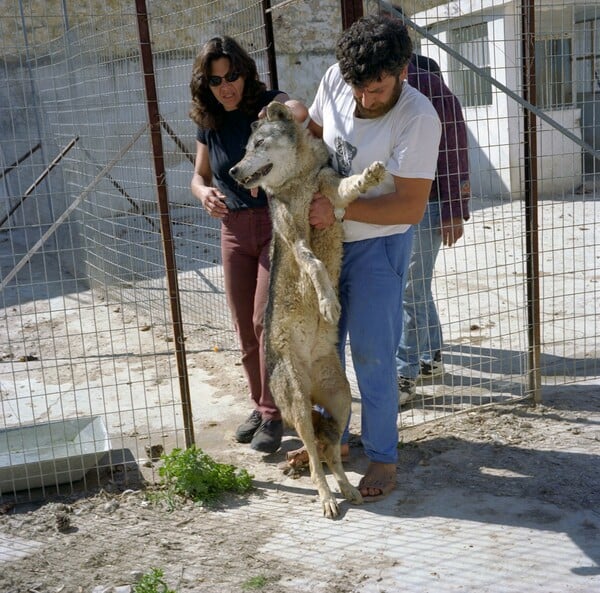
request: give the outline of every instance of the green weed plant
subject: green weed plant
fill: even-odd
[[[186,498],[203,505],[213,503],[227,492],[242,494],[252,489],[252,477],[246,470],[237,468],[229,464],[218,463],[196,446],[192,446],[184,450],[175,447],[170,454],[160,456],[163,463],[159,470],[162,485],[165,486],[168,497],[172,502],[173,495]]]
[[[152,568],[149,573],[144,574],[138,582],[134,586],[133,593],[176,593],[174,590],[170,589],[163,579],[164,575],[164,571],[157,568]]]
[[[247,591],[254,590],[258,590],[263,588],[269,583],[269,579],[262,575],[252,577],[246,580],[242,585],[242,589]]]

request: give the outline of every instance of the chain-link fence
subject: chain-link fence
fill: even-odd
[[[454,247],[442,249],[436,261],[433,291],[443,330],[442,357],[446,373],[417,385],[417,398],[403,416],[406,423],[417,422],[477,403],[494,402],[517,396],[542,397],[544,390],[558,384],[593,381],[600,373],[597,346],[598,335],[597,316],[598,213],[600,126],[597,107],[600,97],[597,66],[600,55],[600,7],[594,2],[421,2],[365,1],[366,11],[404,19],[412,35],[420,68],[433,67],[460,102],[468,133],[471,219],[464,225],[464,236]],[[427,343],[417,345],[420,352],[427,352]],[[425,233],[440,232],[425,226]],[[415,307],[427,310],[425,301]]]
[[[185,445],[190,436],[184,413],[191,406],[196,423],[203,413],[189,390],[189,376],[205,378],[195,359],[201,353],[238,348],[224,298],[218,228],[189,193],[195,131],[188,116],[190,67],[201,42],[218,33],[235,35],[251,52],[265,81],[273,74],[265,16],[274,17],[275,47],[286,47],[278,56],[280,89],[294,88],[310,102],[322,71],[310,73],[308,48],[315,45],[315,64],[324,61],[323,39],[331,51],[341,26],[338,2],[276,2],[271,13],[266,2],[148,3],[153,78],[157,93],[168,208],[157,199],[156,154],[147,112],[146,66],[140,47],[140,2],[120,3],[116,10],[99,3],[19,1],[0,15],[2,55],[0,117],[0,263],[1,267],[0,380],[0,457],[5,468],[23,464],[23,477],[3,473],[1,497],[38,487],[53,488],[66,474],[68,483],[80,477],[69,464],[89,464],[97,469],[85,478],[93,483],[99,472],[109,471],[113,480],[129,483],[137,462],[155,457],[162,448]],[[454,247],[442,249],[435,263],[433,290],[442,329],[441,372],[416,382],[416,397],[401,409],[401,425],[420,423],[489,403],[515,400],[554,386],[595,381],[600,374],[597,349],[598,185],[598,80],[595,68],[600,56],[600,9],[593,2],[497,2],[403,2],[403,14],[414,35],[416,51],[437,61],[443,80],[460,101],[467,128],[472,196],[462,239]],[[526,38],[535,61],[535,86],[526,85],[522,43]],[[389,11],[389,4],[365,1],[364,12]],[[176,269],[171,269],[164,249],[172,248]],[[44,454],[49,462],[40,470],[38,456]],[[525,120],[525,113],[535,113],[536,122]],[[56,465],[66,450],[68,462]]]
[[[158,457],[160,451],[189,444],[194,437],[190,419],[185,417],[190,405],[187,356],[214,349],[230,349],[236,346],[223,293],[218,228],[188,191],[195,151],[194,128],[188,116],[191,66],[201,42],[222,31],[238,38],[252,52],[264,80],[269,80],[265,10],[267,2],[188,3],[176,10],[158,3],[126,2],[113,9],[104,5],[24,2],[12,4],[0,20],[2,26],[1,191],[2,299],[0,401],[2,496],[79,479],[91,466],[125,484],[133,479],[131,463]],[[146,84],[150,81],[157,93],[161,147],[153,143]],[[167,204],[157,199],[157,158],[166,173]]]

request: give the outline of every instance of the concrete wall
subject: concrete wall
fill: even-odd
[[[131,0],[88,0],[83,3],[73,0],[65,0],[66,16],[63,12],[63,0],[23,0],[25,16],[22,20],[18,4],[12,0],[0,0],[0,9],[11,18],[0,19],[0,42],[2,60],[15,64],[22,63],[26,50],[24,43],[26,38],[29,52],[63,36],[66,24],[75,35],[88,37],[92,43],[96,42],[93,33],[98,23],[112,22],[102,35],[103,46],[110,46],[111,59],[115,60],[135,54],[138,48],[138,33],[134,17],[136,4]],[[307,100],[313,96],[324,65],[332,63],[335,40],[341,29],[341,0],[298,0],[283,7],[274,9],[272,15],[281,87],[298,97]],[[223,33],[238,36],[250,51],[261,35],[260,31],[254,33],[247,28],[249,20],[261,18],[261,2],[240,2],[236,0],[218,0],[210,2],[187,0],[171,0],[167,2],[147,0],[154,52],[192,53],[210,36]],[[277,5],[280,0],[273,0],[272,4]],[[124,23],[133,25],[121,27]]]

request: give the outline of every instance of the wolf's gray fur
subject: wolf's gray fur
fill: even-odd
[[[305,445],[309,458],[310,474],[319,494],[325,516],[332,518],[339,514],[338,504],[327,483],[320,460],[320,453],[330,468],[344,497],[356,503],[363,501],[360,493],[347,480],[340,458],[340,439],[349,416],[351,400],[350,388],[337,353],[337,327],[340,311],[337,289],[341,266],[343,230],[339,222],[323,230],[313,229],[309,223],[309,209],[314,193],[318,190],[330,199],[335,208],[345,207],[362,193],[381,182],[385,173],[383,163],[374,163],[361,174],[343,179],[327,165],[328,153],[325,145],[296,123],[286,105],[275,102],[268,105],[266,117],[258,122],[248,142],[244,159],[230,170],[231,175],[247,188],[263,187],[270,196],[270,208],[273,227],[269,297],[265,319],[265,344],[271,391],[286,423],[293,427]],[[311,411],[316,404],[328,412],[328,416],[314,415],[320,420],[313,424]]]

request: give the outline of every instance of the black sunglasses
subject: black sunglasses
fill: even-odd
[[[215,75],[208,77],[208,82],[210,86],[215,87],[219,87],[224,80],[229,83],[236,81],[242,74],[236,71],[229,73],[222,77]]]

